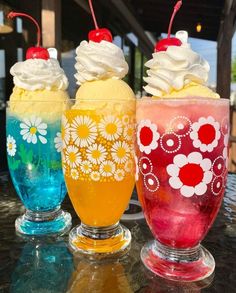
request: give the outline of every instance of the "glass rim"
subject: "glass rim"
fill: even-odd
[[[33,100],[27,99],[29,100],[21,100],[17,101],[19,100],[9,101],[11,100],[6,101],[6,105],[8,105],[12,103],[68,103],[65,101],[61,101],[53,100],[55,101],[51,100],[53,101],[39,100]]]
[[[134,102],[138,99],[137,98],[131,99],[105,99],[106,98],[100,99],[102,98],[96,99],[98,98],[90,99],[92,98],[88,99],[81,99],[71,98],[67,101],[78,102],[104,102],[102,101],[106,102],[110,102],[108,103],[113,102]]]
[[[12,103],[35,103],[63,103],[65,104],[71,102],[107,102],[111,103],[112,102],[116,103],[119,102],[136,102],[137,100],[137,98],[131,99],[94,99],[83,99],[69,98],[69,99],[64,101],[52,100],[33,100],[29,99],[25,100],[15,100],[11,101],[11,100],[6,101],[7,106],[8,105]]]
[[[139,102],[148,102],[152,103],[159,102],[169,102],[167,101],[176,102],[186,102],[190,101],[193,102],[200,101],[198,102],[205,101],[217,101],[226,102],[226,101],[230,102],[230,99],[222,98],[203,97],[197,96],[192,96],[188,98],[186,96],[185,98],[179,97],[173,97],[159,98],[155,98],[147,96],[144,96],[141,98],[136,99],[138,103]]]

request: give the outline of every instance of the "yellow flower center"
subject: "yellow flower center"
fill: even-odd
[[[127,135],[130,136],[134,135],[133,134],[133,129],[131,128],[130,127],[127,131]]]
[[[76,154],[73,152],[72,151],[69,155],[69,158],[70,162],[74,163],[76,160]]]
[[[126,155],[126,151],[123,147],[119,147],[117,151],[117,157],[121,159],[122,158]]]
[[[33,127],[30,128],[29,132],[33,135],[37,132],[37,128],[33,126]]]
[[[11,144],[10,142],[8,146],[11,151],[13,147],[13,146],[12,142]]]
[[[110,165],[106,165],[104,166],[104,170],[106,173],[110,173],[112,170],[111,166]]]
[[[107,124],[105,129],[108,134],[112,135],[116,133],[117,131],[117,127],[114,123],[110,123],[108,124]]]
[[[81,125],[77,127],[77,132],[78,136],[82,139],[85,139],[89,137],[90,130],[89,130],[88,126],[84,125]]]
[[[99,150],[96,150],[92,151],[92,157],[95,159],[97,159],[101,156],[101,152]]]
[[[89,170],[89,165],[84,165],[84,168],[86,171]]]
[[[72,171],[72,176],[74,177],[78,176],[77,175],[76,171]]]

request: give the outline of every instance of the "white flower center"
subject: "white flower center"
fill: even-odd
[[[180,130],[184,129],[184,125],[181,123],[180,122],[177,126],[178,129]]]
[[[172,139],[168,139],[167,141],[167,145],[170,147],[172,147],[174,145],[174,141]]]
[[[154,185],[154,181],[153,180],[149,178],[148,181],[149,186],[150,185]]]

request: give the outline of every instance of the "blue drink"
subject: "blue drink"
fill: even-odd
[[[60,132],[61,124],[60,114],[59,118],[47,116],[43,113],[26,113],[18,115],[8,107],[7,114],[7,142],[8,164],[12,180],[17,193],[26,208],[26,213],[16,220],[16,228],[18,232],[25,234],[32,234],[34,235],[55,233],[63,231],[70,226],[71,218],[69,214],[62,211],[60,206],[66,194],[66,189],[63,177],[61,162],[61,149],[62,145]]]

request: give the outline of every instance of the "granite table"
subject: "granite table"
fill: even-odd
[[[129,253],[121,259],[99,262],[91,261],[75,258],[69,251],[67,245],[68,235],[55,238],[23,239],[15,234],[14,222],[17,216],[23,213],[24,209],[15,192],[8,174],[3,172],[0,176],[0,293],[6,292],[21,293],[49,293],[53,292],[58,293],[68,292],[79,293],[121,293],[141,292],[145,293],[186,292],[206,292],[229,293],[236,292],[236,178],[236,174],[229,174],[226,192],[219,215],[203,243],[206,248],[212,252],[216,262],[216,267],[214,275],[206,280],[193,283],[184,283],[168,281],[154,275],[145,268],[140,259],[140,251],[143,244],[152,237],[144,219],[136,220],[127,220],[123,222],[132,232],[132,244]],[[80,222],[75,214],[68,198],[67,197],[62,207],[71,213],[73,218],[73,226]],[[127,212],[136,214],[139,210],[134,208]]]

